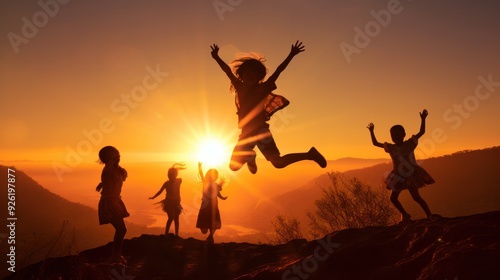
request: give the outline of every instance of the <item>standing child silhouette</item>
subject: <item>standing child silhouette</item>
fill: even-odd
[[[312,160],[316,162],[324,169],[327,164],[325,158],[313,147],[306,153],[294,153],[281,156],[270,130],[267,122],[275,112],[282,109],[288,105],[289,101],[282,97],[271,92],[277,88],[275,83],[280,74],[287,66],[294,56],[304,51],[303,43],[297,41],[291,48],[290,55],[278,66],[276,70],[268,79],[264,81],[267,69],[263,63],[266,59],[260,58],[244,57],[234,61],[234,74],[231,68],[218,56],[219,48],[216,44],[211,46],[211,55],[230,79],[231,87],[235,94],[235,103],[237,108],[238,126],[241,130],[237,144],[232,153],[230,165],[231,170],[238,171],[246,162],[251,173],[256,174],[257,166],[255,161],[256,155],[254,149],[256,145],[265,157],[269,161],[277,168],[283,168],[293,163],[304,160]]]
[[[202,203],[199,212],[197,220],[196,227],[200,229],[203,234],[207,233],[209,230],[209,235],[207,239],[208,243],[214,243],[214,239],[213,236],[216,230],[221,228],[221,221],[220,212],[218,206],[218,198],[226,201],[227,197],[223,197],[220,192],[224,183],[223,179],[218,181],[218,171],[215,169],[209,169],[204,176],[203,174],[202,167],[202,163],[199,161],[198,166],[199,175],[202,181],[203,187]]]
[[[392,191],[390,199],[393,204],[400,212],[402,216],[402,221],[407,221],[411,220],[411,216],[407,213],[401,204],[398,199],[400,192],[405,189],[408,189],[412,197],[422,208],[425,212],[428,218],[439,215],[433,215],[430,210],[427,204],[419,193],[418,189],[424,186],[435,182],[433,178],[415,161],[414,151],[418,144],[418,140],[425,132],[425,121],[428,114],[428,110],[424,110],[420,113],[421,121],[420,131],[405,141],[406,134],[403,126],[399,125],[394,125],[390,130],[391,138],[395,144],[378,142],[375,136],[373,123],[368,124],[367,128],[369,129],[373,145],[379,147],[384,148],[385,151],[390,154],[393,164],[393,169],[385,179],[386,187]]]
[[[157,193],[148,199],[154,199],[158,196],[165,190],[166,192],[166,198],[159,203],[162,204],[163,211],[167,212],[168,218],[166,223],[165,236],[167,235],[170,229],[171,223],[174,222],[175,226],[175,235],[178,236],[179,228],[179,216],[182,211],[180,192],[180,187],[182,182],[182,178],[177,178],[179,169],[185,169],[185,168],[183,163],[175,163],[168,171],[168,181],[165,182]]]
[[[114,147],[110,146],[106,146],[99,151],[99,155],[100,163],[105,164],[101,176],[101,181],[96,188],[96,191],[101,192],[101,197],[98,206],[99,225],[111,223],[115,230],[111,260],[113,262],[118,262],[125,263],[125,259],[121,255],[123,241],[127,230],[123,218],[130,216],[121,198],[121,191],[123,183],[127,177],[127,171],[119,165],[120,159],[120,152]]]

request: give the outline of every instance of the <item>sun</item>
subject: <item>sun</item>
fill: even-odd
[[[196,156],[196,161],[201,162],[207,168],[216,168],[228,165],[230,158],[230,149],[226,143],[222,139],[218,139],[214,137],[208,137],[200,140],[198,144]]]

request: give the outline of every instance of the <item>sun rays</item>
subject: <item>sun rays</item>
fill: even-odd
[[[206,136],[199,139],[196,144],[197,146],[196,152],[194,154],[195,160],[203,163],[206,168],[219,168],[223,166],[227,166],[229,162],[231,149],[228,143],[223,139],[219,137],[213,136]]]

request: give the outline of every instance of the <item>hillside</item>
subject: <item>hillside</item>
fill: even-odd
[[[17,219],[15,232],[16,236],[16,243],[17,265],[19,267],[50,257],[66,255],[104,244],[112,240],[114,231],[110,225],[98,226],[97,211],[90,207],[68,201],[44,188],[20,170],[16,170],[15,175],[16,204],[15,215]],[[128,231],[126,236],[138,236],[144,233],[154,233],[147,228],[127,223]],[[2,241],[0,245],[1,252],[6,252],[8,244]],[[0,199],[2,205],[7,205],[7,195],[2,195]],[[7,167],[0,165],[0,174],[7,174]],[[4,264],[7,256],[2,253],[0,259]],[[5,222],[6,211],[2,211],[2,217]]]
[[[312,162],[307,162],[290,166],[285,169],[276,169],[267,161],[258,159],[259,172],[255,176],[245,168],[237,172],[220,171],[228,181],[222,192],[231,198],[220,204],[225,226],[220,233],[228,237],[226,241],[262,242],[266,240],[262,232],[268,231],[269,225],[266,219],[267,213],[261,215],[253,211],[257,206],[275,196],[302,186],[325,171]],[[36,199],[40,190],[46,189],[59,197],[58,202],[50,203],[52,208],[62,206],[70,212],[79,212],[76,216],[79,221],[88,221],[90,226],[97,227],[94,211],[98,203],[99,195],[94,189],[103,167],[94,162],[82,164],[70,172],[64,174],[63,180],[59,180],[52,169],[51,162],[17,161],[3,164],[10,166],[14,165],[18,171],[32,178],[29,182],[23,184],[23,192],[19,197],[19,206],[26,210],[23,217],[28,213],[27,219],[34,219],[28,209],[42,208],[36,219],[40,224],[48,224],[51,229],[56,228],[58,232],[64,220],[57,216],[63,213],[55,212],[57,219],[53,219],[55,211],[45,211],[45,201],[53,201],[49,199]],[[166,216],[155,203],[159,201],[161,197],[153,201],[147,199],[156,192],[166,179],[166,172],[173,162],[143,162],[139,163],[123,163],[129,174],[122,193],[122,197],[131,216],[126,219],[127,222],[147,227],[164,227]],[[181,188],[182,204],[184,208],[180,230],[182,236],[196,236],[199,231],[194,227],[200,202],[200,182],[197,176],[197,163],[191,162],[186,170],[182,171],[180,175],[183,180]],[[346,170],[354,166],[367,166],[388,160],[386,159],[366,159],[347,158],[329,161],[329,166],[334,166],[336,170]],[[30,221],[27,234],[32,235],[34,231],[39,235],[39,227]],[[81,238],[92,237],[93,235],[78,237],[79,250],[91,248],[83,244]],[[71,231],[74,218],[71,218],[66,231]],[[69,204],[64,204],[61,199],[65,199]],[[72,205],[79,209],[72,210]],[[248,215],[249,211],[256,215]],[[93,242],[92,247],[99,244]],[[30,192],[31,187],[34,191]]]
[[[73,203],[47,190],[20,170],[17,170],[16,215],[18,219],[16,226],[17,252],[17,266],[21,267],[47,258],[73,254],[108,243],[113,237],[113,229],[110,225],[98,226],[96,209],[77,203]],[[264,242],[273,236],[271,222],[279,212],[300,218],[303,234],[307,234],[308,220],[304,214],[315,209],[314,201],[321,196],[321,188],[330,185],[327,175],[320,176],[301,187],[292,184],[290,178],[275,177],[264,185],[257,185],[259,178],[281,173],[263,168],[258,176],[240,172],[241,178],[231,178],[232,183],[222,191],[231,198],[220,204],[223,222],[223,227],[217,234],[219,242]],[[421,163],[436,180],[436,184],[422,189],[422,195],[428,202],[432,210],[446,217],[461,216],[500,210],[500,177],[496,176],[498,159],[500,159],[500,148],[496,147],[490,149],[462,152],[447,156],[425,160]],[[181,219],[181,236],[186,237],[203,238],[191,220],[195,219],[199,203],[197,199],[183,196],[183,205],[186,211]],[[382,179],[391,168],[390,164],[379,164],[374,166],[345,172],[348,176],[355,176],[375,186],[380,183]],[[126,238],[138,237],[142,234],[158,234],[163,232],[164,228],[149,228],[130,223],[130,219],[126,219],[128,230]],[[280,181],[286,182],[292,191],[272,197],[265,197],[266,188],[271,188]],[[127,207],[133,209],[134,203],[147,203],[158,215],[160,224],[164,223],[165,215],[151,202],[141,197],[127,200]],[[409,197],[408,193],[402,193],[402,201],[414,218],[423,217],[423,213]],[[183,189],[194,194],[199,188],[199,183],[187,178]],[[0,231],[0,248],[2,252],[7,251],[6,235]],[[141,182],[134,183],[131,177],[128,188],[143,189],[146,184]],[[64,183],[71,189],[78,178],[67,178]],[[89,194],[88,182],[85,191],[79,189],[73,191],[83,196]],[[7,196],[1,196],[2,206],[7,204]],[[6,167],[0,165],[0,173],[7,174]],[[3,253],[0,260],[4,262],[7,257]],[[317,167],[311,164],[311,170],[317,171]],[[163,169],[158,167],[155,173],[160,173]],[[306,177],[312,174],[294,174]],[[82,181],[89,180],[85,177],[79,177]],[[158,188],[154,184],[154,189],[152,195]],[[302,168],[290,169],[295,172]],[[346,158],[345,163],[352,161]],[[139,179],[146,176],[135,176]],[[90,194],[95,195],[91,188]],[[94,182],[94,175],[90,181]]]
[[[124,241],[124,255],[127,260],[127,265],[106,263],[111,248],[111,244],[82,252],[78,255],[47,259],[14,274],[6,279],[159,279],[350,279],[382,279],[386,280],[414,279],[425,280],[444,279],[477,280],[500,279],[500,271],[497,266],[500,261],[500,211],[464,217],[425,219],[387,227],[371,227],[338,231],[315,241],[295,240],[283,245],[257,245],[246,243],[222,243],[209,245],[205,242],[191,238],[185,239],[172,237],[145,235]]]
[[[460,216],[491,211],[500,210],[500,176],[498,176],[498,162],[500,158],[500,147],[489,148],[489,149],[459,152],[454,154],[425,160],[419,163],[432,175],[436,183],[421,189],[421,193],[433,211],[444,216]],[[267,217],[269,222],[275,217],[278,212],[298,218],[303,225],[307,225],[306,211],[312,211],[316,208],[314,203],[322,194],[322,187],[332,186],[328,177],[325,173],[307,184],[290,192],[272,198],[270,203],[263,203],[255,210],[259,213],[268,213]],[[356,177],[374,187],[382,187],[383,179],[392,168],[392,164],[386,163],[365,168],[347,171],[342,174],[352,177]],[[412,199],[407,192],[403,192],[400,197],[403,205],[414,217],[424,217],[424,213]],[[390,191],[386,190],[389,197]]]

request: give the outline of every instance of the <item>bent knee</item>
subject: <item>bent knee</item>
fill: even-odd
[[[285,167],[286,166],[285,162],[282,157],[278,156],[274,157],[269,158],[269,160],[274,167],[280,169]]]
[[[395,192],[393,192],[390,197],[391,202],[396,202],[398,201],[399,193]]]
[[[236,163],[230,163],[229,166],[230,170],[233,171],[238,171],[240,168],[241,170],[242,164]]]

